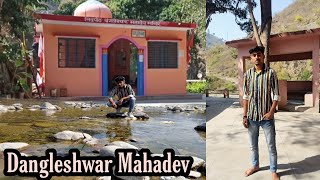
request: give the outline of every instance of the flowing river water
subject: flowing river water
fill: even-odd
[[[43,156],[46,149],[51,148],[55,148],[59,154],[66,154],[70,148],[74,148],[79,149],[82,156],[98,155],[93,152],[98,149],[78,141],[63,141],[54,139],[53,134],[66,130],[87,133],[98,139],[105,139],[107,143],[115,141],[125,141],[139,148],[148,148],[153,153],[162,154],[163,150],[167,148],[174,149],[177,155],[195,156],[205,160],[205,133],[195,131],[194,127],[206,121],[205,113],[200,111],[184,112],[175,112],[169,111],[164,107],[145,107],[144,112],[148,114],[151,119],[145,120],[111,119],[104,117],[109,112],[115,112],[112,109],[104,106],[84,109],[65,106],[64,101],[55,101],[51,103],[61,106],[63,110],[57,111],[50,111],[38,110],[32,111],[24,108],[31,105],[40,105],[43,103],[35,100],[28,101],[24,100],[18,102],[23,104],[24,110],[11,112],[0,113],[0,143],[5,142],[24,142],[30,145],[22,150],[23,153],[39,156]],[[0,104],[5,105],[11,105],[18,101],[7,100],[0,100]],[[89,118],[83,119],[79,118],[84,116]],[[1,179],[5,178],[1,172]],[[133,139],[135,142],[128,141]]]

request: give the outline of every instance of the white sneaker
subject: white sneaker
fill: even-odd
[[[128,112],[128,116],[131,118],[134,118],[134,116],[132,112],[131,112],[129,114]]]

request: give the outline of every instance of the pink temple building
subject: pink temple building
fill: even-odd
[[[88,0],[77,7],[74,12],[74,16],[69,16],[42,14],[38,15],[40,23],[36,25],[37,37],[43,36],[43,66],[46,95],[49,95],[51,90],[56,89],[67,89],[67,96],[107,96],[110,89],[114,86],[113,81],[114,77],[121,75],[126,78],[126,82],[132,85],[137,95],[142,96],[169,95],[181,95],[186,94],[186,82],[188,62],[188,32],[193,32],[197,25],[190,23],[183,23],[156,21],[130,20],[113,19],[111,10],[105,5],[95,0]]]

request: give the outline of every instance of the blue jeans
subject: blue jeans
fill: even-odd
[[[116,102],[115,100],[115,102],[117,105],[117,111],[120,111],[122,107],[129,107],[129,113],[132,112],[133,108],[134,109],[136,99],[134,98],[136,97],[133,97],[128,100],[121,103],[123,104],[119,105],[117,100]],[[107,104],[108,107],[112,107],[112,105],[109,101]]]
[[[251,155],[253,167],[255,167],[259,166],[259,154],[258,143],[259,131],[260,125],[264,131],[265,136],[268,147],[269,152],[270,166],[270,171],[272,172],[276,172],[277,170],[277,156],[276,143],[275,136],[276,138],[275,125],[274,120],[269,120],[255,121],[249,120],[249,125],[248,129],[250,144],[251,151]]]

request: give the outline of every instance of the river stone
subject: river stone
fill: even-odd
[[[137,147],[130,144],[126,142],[120,141],[115,141],[111,143],[111,145],[120,146],[118,147],[129,149],[137,149],[135,150],[139,149]]]
[[[133,115],[138,119],[143,119],[144,120],[145,119],[149,119],[149,117],[146,113],[142,112],[134,112]]]
[[[24,109],[20,106],[15,106],[15,108],[17,111],[22,110]]]
[[[124,113],[109,113],[105,116],[108,118],[125,118],[128,116]]]
[[[205,132],[206,130],[206,123],[205,122],[195,127],[194,129],[198,131],[202,131]]]
[[[61,132],[57,133],[53,136],[57,139],[68,140],[77,140],[86,138],[90,138],[92,137],[88,134],[79,132],[66,131]]]
[[[33,105],[27,108],[28,109],[40,109],[41,108],[40,105]]]
[[[81,105],[81,108],[90,108],[93,107],[89,104],[85,104],[85,103]]]
[[[138,119],[139,118],[133,117],[134,118],[127,117],[123,119],[128,120],[134,121]]]
[[[196,169],[197,171],[202,173],[204,176],[206,173],[206,163],[204,163]]]
[[[143,112],[144,108],[143,110],[143,107],[139,106],[140,107],[135,107],[135,110],[133,111],[138,112]]]
[[[111,180],[111,176],[103,176],[105,177],[101,177],[97,180]]]
[[[177,106],[173,107],[172,109],[168,109],[174,112],[179,112],[177,111],[182,112],[184,111],[181,107]]]
[[[88,120],[92,119],[92,118],[85,116],[83,116],[78,119],[88,119]]]
[[[46,102],[40,107],[40,109],[53,110],[57,110],[56,106],[51,104],[52,103]]]
[[[19,142],[4,142],[6,143],[1,143],[0,146],[0,151],[4,151],[6,149],[20,149],[29,145],[30,144]]]
[[[7,109],[10,111],[15,111],[17,109],[13,106],[7,106]]]
[[[160,180],[188,180],[188,179],[182,176],[177,176],[179,177],[173,176],[162,176],[161,175]]]
[[[62,108],[56,105],[53,106],[55,106],[57,110],[62,110]]]
[[[104,147],[100,149],[100,156],[111,156],[115,157],[115,150],[118,149],[122,149],[121,147],[113,145],[107,145],[109,146],[104,146]]]
[[[171,121],[161,121],[161,123],[166,124],[175,124],[175,122]]]
[[[84,133],[76,133],[78,132],[74,133],[74,134],[71,138],[71,140],[75,141],[81,139],[90,138],[92,137],[88,134]]]
[[[189,175],[187,176],[195,178],[200,178],[201,177],[201,173],[194,171],[190,171]]]
[[[105,106],[102,104],[93,104],[92,107],[99,108]]]
[[[95,146],[98,145],[102,146],[107,143],[108,143],[109,139],[107,138],[98,139],[96,138],[87,138],[83,140],[85,143],[91,146]]]
[[[192,156],[193,160],[194,161],[192,165],[192,169],[203,165],[205,162],[206,161],[202,159],[194,156]]]
[[[74,102],[65,102],[63,103],[67,106],[76,106],[76,103]]]

